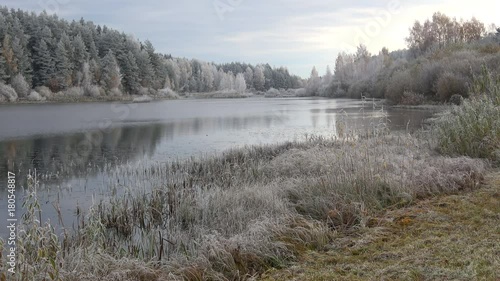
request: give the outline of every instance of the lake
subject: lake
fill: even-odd
[[[143,168],[157,163],[213,154],[231,148],[248,145],[267,144],[303,139],[311,135],[331,137],[337,135],[337,126],[340,122],[348,129],[377,128],[385,126],[392,130],[414,130],[420,128],[426,118],[432,116],[432,112],[423,110],[391,109],[385,110],[371,102],[343,99],[295,98],[272,99],[258,98],[242,99],[178,100],[136,104],[130,103],[41,104],[0,106],[0,208],[0,220],[7,221],[7,171],[16,172],[18,197],[22,195],[28,171],[37,171],[40,186],[38,192],[42,209],[42,219],[50,218],[52,222],[59,221],[54,206],[60,206],[66,228],[74,227],[76,210],[86,210],[92,203],[117,192],[115,183],[110,190],[110,180],[118,181],[123,189],[147,184],[145,180],[109,177],[115,170],[125,166]],[[17,208],[20,215],[22,202],[18,201]],[[1,229],[0,234],[4,234],[7,230]]]

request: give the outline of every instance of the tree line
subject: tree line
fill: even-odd
[[[289,74],[286,68],[273,68],[267,64],[253,65],[241,63],[217,64],[194,59],[178,58],[157,52],[150,41],[142,42],[122,32],[84,20],[70,22],[44,12],[39,14],[0,7],[0,75],[1,91],[11,100],[28,96],[33,88],[38,89],[42,96],[57,92],[61,95],[92,96],[115,96],[135,94],[158,94],[163,88],[179,92],[195,92],[228,91],[242,92],[253,89],[263,91],[273,87],[286,88],[300,87],[301,78]],[[11,85],[15,92],[11,94],[5,88],[5,84]]]
[[[409,34],[406,39],[407,49],[390,52],[387,48],[383,48],[378,54],[371,54],[365,46],[361,44],[354,53],[340,52],[336,59],[333,77],[329,69],[324,77],[319,77],[315,67],[312,71],[306,87],[308,95],[357,98],[367,97],[374,98],[385,98],[395,103],[412,104],[419,104],[425,102],[448,102],[454,96],[454,100],[467,97],[469,93],[469,86],[474,76],[480,74],[484,65],[494,73],[500,73],[500,29],[492,25],[486,28],[485,24],[474,18],[467,21],[451,18],[437,11],[433,16],[422,23],[417,20],[409,30]]]

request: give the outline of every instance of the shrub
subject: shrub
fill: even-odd
[[[172,99],[178,99],[180,98],[179,94],[169,88],[165,88],[158,91],[158,95],[165,98]]]
[[[444,154],[455,155],[463,155],[471,157],[478,157],[499,160],[498,157],[500,149],[500,91],[498,90],[500,86],[500,79],[490,80],[491,75],[489,73],[475,78],[472,88],[478,91],[482,89],[485,92],[475,92],[473,97],[469,100],[465,100],[461,106],[455,108],[443,116],[437,123],[438,143],[439,150]]]
[[[360,99],[364,96],[366,97],[370,97],[372,96],[373,84],[370,80],[360,80],[356,82],[355,82],[350,86],[346,95],[350,98],[356,99]]]
[[[390,80],[389,84],[387,86],[386,93],[385,97],[389,100],[394,103],[400,103],[402,97],[405,91],[411,90],[411,74],[407,71],[401,71],[403,72],[398,72],[394,74]]]
[[[46,99],[46,98],[41,96],[38,92],[34,91],[31,91],[31,92],[27,97],[28,100],[31,101],[45,101]]]
[[[109,90],[108,95],[110,96],[114,96],[118,97],[123,96],[123,92],[120,89],[116,88],[111,88],[113,89]]]
[[[46,98],[49,99],[53,97],[53,93],[52,92],[48,87],[45,86],[35,87],[35,91],[39,93],[41,96]]]
[[[149,93],[149,89],[144,87],[140,87],[137,92],[138,95],[143,96],[148,95]]]
[[[63,95],[69,97],[83,97],[84,95],[84,89],[81,87],[72,87],[70,88],[69,88],[63,92]]]
[[[83,87],[84,93],[85,96],[96,97],[100,97],[101,95],[101,90],[99,86],[93,85],[88,85]]]
[[[425,99],[424,95],[416,93],[409,91],[405,91],[401,99],[400,103],[404,105],[420,105],[424,103]]]
[[[300,89],[295,89],[294,92],[297,97],[303,97],[307,95],[306,89],[304,88],[298,88]]]
[[[463,97],[460,95],[456,94],[452,96],[451,97],[449,101],[451,104],[457,105],[461,105],[463,101]]]
[[[430,97],[434,97],[436,92],[434,87],[436,84],[443,71],[443,68],[441,64],[437,62],[431,62],[425,61],[422,66],[418,74],[415,78],[415,82],[414,91],[422,93],[426,96]]]
[[[265,97],[268,98],[277,97],[281,96],[281,95],[280,91],[274,88],[270,88],[265,94]]]
[[[437,83],[437,95],[442,102],[446,102],[455,94],[459,95],[463,97],[467,97],[468,93],[467,78],[464,77],[458,74],[453,73],[449,72],[445,72],[439,79]]]
[[[10,102],[14,102],[17,101],[18,97],[18,96],[15,90],[11,86],[4,84],[0,82],[0,95],[6,97],[4,98]]]
[[[17,93],[20,98],[22,98],[27,97],[30,93],[31,88],[30,86],[22,74],[17,74],[17,75],[13,77],[11,81],[11,85]]]

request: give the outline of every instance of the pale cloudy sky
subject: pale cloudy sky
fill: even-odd
[[[286,66],[292,73],[307,77],[314,65],[322,74],[328,64],[333,68],[336,56],[339,51],[353,51],[358,43],[364,43],[372,53],[376,53],[385,46],[392,50],[404,48],[408,29],[415,20],[424,20],[432,16],[435,11],[440,11],[452,17],[468,19],[474,16],[488,25],[492,23],[500,24],[497,17],[500,6],[500,1],[484,0],[467,1],[463,0],[390,0],[356,1],[348,0],[213,0],[144,0],[140,1],[124,0],[0,0],[0,5],[39,12],[45,9],[50,13],[54,12],[68,20],[84,18],[93,21],[97,24],[106,25],[132,35],[141,40],[150,39],[158,51],[178,57],[196,58],[207,61],[220,62],[240,61],[252,63],[269,63],[274,66]]]

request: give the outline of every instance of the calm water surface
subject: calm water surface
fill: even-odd
[[[378,126],[388,118],[390,130],[414,130],[420,128],[424,120],[432,115],[431,111],[395,109],[384,111],[369,102],[346,100],[300,98],[278,99],[251,98],[224,100],[183,100],[136,104],[104,103],[70,104],[18,105],[0,106],[0,221],[6,221],[7,206],[6,177],[8,171],[16,172],[18,196],[22,196],[28,171],[38,171],[41,184],[38,191],[44,219],[57,220],[53,204],[60,204],[66,227],[71,227],[77,205],[84,210],[95,200],[109,195],[107,173],[124,165],[136,165],[143,167],[156,163],[216,153],[230,148],[256,144],[268,144],[293,140],[303,140],[306,135],[335,136],[337,121],[345,123],[349,129]],[[18,210],[22,211],[22,202],[18,202]],[[2,228],[0,234],[6,234]]]

